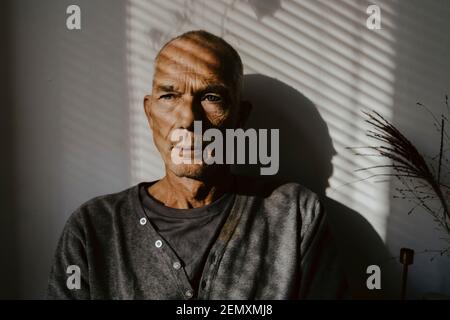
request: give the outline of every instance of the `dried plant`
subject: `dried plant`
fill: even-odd
[[[442,113],[439,120],[425,105],[418,103],[416,104],[425,109],[433,117],[434,125],[439,134],[439,152],[436,156],[428,158],[422,155],[410,140],[405,137],[395,126],[378,113],[374,111],[364,113],[366,117],[366,122],[373,128],[367,131],[367,136],[381,143],[381,145],[349,149],[364,149],[373,151],[373,153],[362,153],[356,152],[356,155],[381,157],[389,160],[389,164],[374,166],[357,170],[383,169],[388,172],[374,174],[370,178],[380,176],[397,178],[402,186],[396,189],[397,193],[394,197],[408,200],[413,205],[408,214],[420,207],[431,215],[441,231],[447,236],[441,239],[448,243],[448,247],[441,250],[429,250],[425,252],[433,252],[442,255],[450,256],[450,214],[449,210],[450,200],[450,186],[443,181],[448,181],[449,169],[449,161],[447,154],[450,149],[450,139],[446,129],[449,119]],[[450,116],[450,111],[448,103],[448,96],[445,97],[446,111]]]

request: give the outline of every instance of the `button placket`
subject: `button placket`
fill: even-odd
[[[206,267],[202,276],[199,292],[197,296],[200,299],[209,299],[210,293],[218,271],[218,266],[222,256],[223,256],[226,245],[231,238],[237,226],[241,220],[244,208],[249,206],[249,200],[239,195],[237,195],[231,211],[222,228],[216,241],[211,248],[210,255],[208,258],[209,262]]]
[[[175,253],[169,245],[164,245],[164,243],[161,239],[155,238],[157,239],[154,244],[163,254],[166,260],[172,268],[174,277],[176,278],[183,298],[190,299],[194,297],[194,291],[185,273],[179,271],[182,270],[182,265]]]
[[[143,227],[145,224],[145,230],[149,231],[150,243],[150,246],[152,246],[152,250],[155,250],[160,253],[158,255],[165,261],[167,265],[172,271],[173,276],[179,291],[178,292],[180,298],[190,299],[194,297],[194,291],[185,272],[178,271],[183,269],[178,257],[171,247],[166,243],[162,239],[161,235],[157,232],[149,221],[145,214],[145,211],[143,207],[137,204],[136,210],[139,214],[139,222]],[[175,263],[177,262],[180,263],[180,268],[176,269]],[[138,194],[135,194],[136,198],[139,198]],[[154,248],[151,244],[153,242]]]

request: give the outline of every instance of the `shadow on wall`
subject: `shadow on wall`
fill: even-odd
[[[342,260],[348,278],[351,291],[354,298],[374,299],[381,298],[399,298],[399,293],[397,283],[400,279],[397,275],[397,262],[391,259],[382,240],[370,224],[358,213],[325,195],[325,191],[328,186],[328,180],[333,173],[332,157],[336,154],[326,124],[313,103],[299,92],[278,80],[262,75],[254,74],[245,76],[244,83],[244,98],[251,101],[254,106],[249,120],[248,127],[259,129],[280,129],[280,166],[278,174],[267,179],[273,179],[298,182],[320,195],[328,213],[330,223]],[[368,290],[366,286],[367,276],[366,270],[368,266],[373,264],[381,266],[382,272],[382,290]],[[255,176],[259,175],[259,166],[239,166],[234,168],[235,172],[239,174]]]

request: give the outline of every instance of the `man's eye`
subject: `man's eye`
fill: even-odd
[[[218,95],[208,94],[204,96],[203,100],[205,100],[209,102],[218,102],[222,101],[222,98]]]
[[[166,100],[170,100],[174,98],[176,96],[173,94],[165,94],[159,97],[161,98],[158,99]]]

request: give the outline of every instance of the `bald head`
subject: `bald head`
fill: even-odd
[[[191,69],[194,70],[199,66],[204,66],[208,68],[233,86],[233,90],[239,97],[241,92],[243,73],[243,67],[241,59],[239,55],[235,49],[223,39],[203,30],[196,30],[187,32],[169,40],[160,50],[157,55],[155,61],[155,74],[162,75],[169,73],[169,69],[177,68],[187,70]]]

